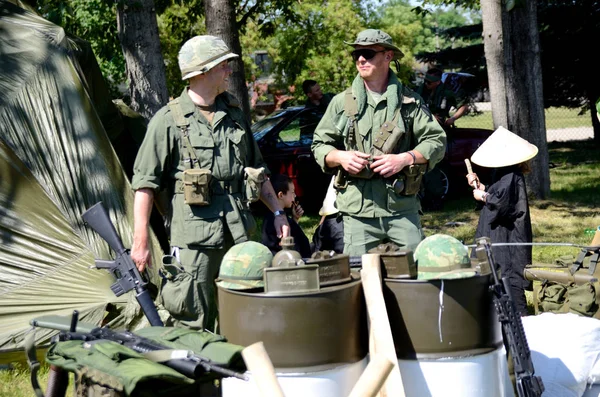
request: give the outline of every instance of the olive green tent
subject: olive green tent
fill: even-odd
[[[90,269],[96,259],[112,259],[114,254],[103,240],[82,222],[81,214],[97,202],[102,201],[126,247],[130,246],[132,231],[132,191],[94,103],[90,80],[82,69],[77,56],[81,49],[74,40],[69,39],[63,30],[32,12],[5,1],[0,1],[0,362],[11,361],[22,348],[25,334],[30,329],[29,322],[33,317],[49,314],[70,314],[75,309],[79,311],[81,320],[100,324],[109,307],[130,307],[135,301],[129,293],[117,299],[109,289],[115,278],[107,271]],[[36,344],[47,342],[51,332],[39,329],[36,333]],[[122,311],[114,321],[120,327],[127,321]],[[155,238],[152,249],[156,256],[160,252]]]

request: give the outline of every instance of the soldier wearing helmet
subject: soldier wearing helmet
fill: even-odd
[[[223,259],[217,281],[217,285],[223,288],[238,290],[249,290],[253,289],[264,288],[263,273],[263,269],[271,266],[273,256],[270,250],[265,245],[252,241],[248,241],[243,243],[235,245],[228,250]]]
[[[355,41],[346,43],[355,49],[350,53],[355,62],[358,73],[350,88],[334,97],[314,134],[312,150],[317,161],[324,171],[330,173],[338,172],[336,179],[336,206],[343,215],[344,229],[344,253],[351,255],[360,255],[384,242],[390,241],[403,248],[413,250],[424,237],[419,216],[420,204],[416,195],[420,181],[415,178],[409,190],[408,176],[433,168],[445,156],[446,136],[442,128],[414,92],[402,84],[390,68],[390,63],[402,57],[402,51],[394,45],[391,37],[381,30],[367,29],[358,34]]]
[[[170,314],[182,325],[200,329],[214,329],[217,317],[216,293],[214,285],[223,256],[233,244],[245,242],[255,224],[248,207],[248,201],[260,198],[271,211],[283,214],[269,181],[261,177],[255,181],[253,197],[249,197],[247,177],[259,175],[254,170],[268,171],[251,132],[246,118],[234,97],[226,92],[228,79],[232,71],[228,63],[239,56],[231,51],[221,38],[205,35],[191,38],[181,47],[178,58],[183,80],[188,80],[189,84],[180,95],[158,111],[150,121],[146,135],[135,162],[132,186],[135,191],[134,210],[134,237],[131,256],[140,271],[150,264],[148,221],[155,194],[166,192],[170,200],[169,218],[171,251],[186,272],[193,276],[195,283],[188,283],[191,287],[181,292],[188,297],[181,300],[192,306]],[[289,233],[286,216],[275,216],[275,229],[284,236]],[[170,296],[162,296],[163,300],[168,301]]]

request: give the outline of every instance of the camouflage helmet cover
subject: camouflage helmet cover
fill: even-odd
[[[360,46],[379,45],[394,52],[394,59],[399,59],[403,57],[404,53],[397,47],[393,44],[392,37],[384,31],[376,29],[369,29],[359,32],[354,42],[343,42],[353,47]]]
[[[217,37],[208,35],[202,35],[193,37],[184,43],[179,52],[178,57],[178,61],[182,76],[182,81],[200,74],[205,73],[223,61],[239,56],[231,52],[223,40]]]
[[[471,264],[467,248],[458,240],[454,237],[442,234],[436,234],[424,239],[417,247],[414,253],[414,259],[417,266],[418,275],[418,279],[422,280],[467,278],[475,275],[475,271],[470,268]]]
[[[252,241],[248,241],[233,246],[227,252],[222,260],[217,284],[221,287],[229,289],[240,290],[264,287],[263,276],[263,268],[271,266],[273,256],[270,250],[262,244]]]

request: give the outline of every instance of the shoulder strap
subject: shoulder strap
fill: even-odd
[[[183,161],[187,168],[194,168],[194,164],[198,164],[198,160],[190,141],[188,128],[189,126],[189,122],[183,114],[183,112],[179,103],[179,97],[167,103],[175,123],[181,132],[183,148],[182,155]]]
[[[358,112],[358,106],[357,101],[352,92],[352,87],[349,87],[344,94],[344,113],[348,120],[348,126],[346,138],[346,148],[351,150],[356,148],[357,141],[356,138],[356,120]],[[364,148],[360,147],[358,149],[364,153]]]

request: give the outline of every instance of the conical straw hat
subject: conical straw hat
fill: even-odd
[[[478,149],[472,154],[471,161],[476,164],[484,167],[495,168],[504,167],[521,163],[533,158],[538,152],[538,148],[534,145],[503,127],[501,125],[493,134],[489,136]]]
[[[330,183],[324,200],[321,208],[318,215],[324,216],[331,215],[340,211],[335,207],[336,191],[333,184],[335,182],[333,177]]]

